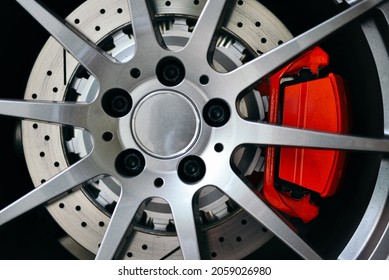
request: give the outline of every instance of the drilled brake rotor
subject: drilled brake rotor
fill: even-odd
[[[135,142],[146,154],[161,159],[178,156],[190,150],[201,128],[198,119],[201,115],[186,96],[162,90],[140,101],[131,129],[120,134],[123,139],[127,134],[134,134]],[[46,208],[69,236],[61,239],[62,244],[78,257],[87,259],[97,252],[120,194],[120,187],[115,178],[108,177],[88,183],[72,193],[50,203]],[[266,243],[273,236],[264,227],[239,208],[226,196],[215,188],[206,187],[199,194],[199,204],[202,238],[202,250],[206,258],[233,259],[243,258]],[[256,56],[260,55],[290,39],[292,35],[271,12],[255,0],[245,0],[230,4],[228,21],[223,23],[223,29],[212,55],[214,67],[219,71],[230,71]],[[24,99],[64,101],[92,102],[99,91],[99,82],[79,65],[77,61],[51,37],[45,45],[37,59],[28,82]],[[96,144],[86,131],[29,121],[23,121],[22,128],[24,152],[28,168],[35,186],[39,185],[66,168],[75,160],[85,157]],[[127,0],[88,0],[68,16],[67,21],[91,40],[98,44],[112,56],[123,63],[127,61],[134,55],[135,43],[132,33]],[[134,228],[117,257],[136,259],[177,259],[182,258],[179,242],[175,232],[175,222],[167,202],[158,198],[152,198],[143,204],[133,222]],[[206,1],[166,1],[152,0],[152,5],[161,33],[168,48],[172,50],[183,48],[188,40]],[[174,114],[179,114],[192,110],[184,123],[177,124],[193,126],[193,135],[176,135],[171,146],[165,148],[164,143],[148,142],[163,132],[163,124],[175,122]],[[233,162],[244,176],[261,169],[263,162],[262,150],[258,148],[244,147],[234,154]],[[248,93],[239,106],[241,113],[253,119],[264,119],[267,103],[256,95]],[[152,133],[142,130],[143,124],[149,120],[149,108],[162,104],[178,110],[155,124]],[[115,132],[108,131],[103,134],[104,141],[110,141]],[[164,182],[162,176],[154,181],[155,187],[163,187]],[[136,76],[141,74],[135,70],[129,74]],[[172,98],[162,97],[168,93]]]

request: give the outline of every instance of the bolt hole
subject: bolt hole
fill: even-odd
[[[199,80],[202,85],[204,85],[208,84],[209,80],[209,77],[206,75],[202,75]]]
[[[154,182],[154,186],[158,188],[163,186],[164,184],[164,180],[161,178],[156,178]]]
[[[223,144],[219,143],[217,143],[214,147],[215,151],[219,153],[223,151],[224,147]]]
[[[133,68],[132,70],[131,68],[130,74],[132,77],[136,79],[140,77],[141,75],[141,71],[137,68]]]
[[[110,132],[105,132],[102,136],[103,140],[107,142],[111,141],[113,138],[113,134]]]

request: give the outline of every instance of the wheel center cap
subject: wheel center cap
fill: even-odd
[[[177,157],[187,152],[194,144],[199,136],[200,128],[200,119],[198,111],[192,101],[182,94],[172,91],[158,91],[148,95],[139,103],[135,109],[132,121],[132,130],[134,138],[140,147],[146,152],[154,157],[167,159]]]

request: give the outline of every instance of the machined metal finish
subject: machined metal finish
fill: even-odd
[[[74,77],[78,62],[97,80],[98,88],[95,98],[81,102],[64,100],[67,84],[53,85],[48,82],[50,88],[63,93],[49,97],[36,98],[35,86],[39,85],[32,80],[25,97],[33,100],[0,100],[0,114],[35,121],[23,123],[23,128],[31,137],[43,134],[37,130],[53,131],[50,141],[55,142],[48,150],[37,155],[26,153],[26,159],[34,169],[47,158],[57,159],[47,171],[47,178],[34,177],[36,189],[0,211],[0,226],[39,205],[49,202],[70,191],[75,191],[59,204],[55,201],[48,208],[63,224],[66,218],[58,208],[69,208],[80,213],[78,221],[88,229],[84,232],[68,226],[67,230],[71,236],[83,236],[84,247],[96,254],[96,259],[110,259],[124,256],[122,251],[126,238],[137,235],[136,242],[144,238],[144,232],[135,230],[134,221],[140,220],[139,215],[154,197],[169,205],[182,257],[186,259],[200,259],[207,250],[201,247],[201,216],[199,212],[199,196],[210,187],[216,190],[217,201],[226,197],[240,208],[235,217],[247,212],[250,218],[238,218],[253,221],[256,227],[264,227],[281,240],[301,257],[307,259],[321,259],[320,254],[295,231],[282,216],[271,208],[253,191],[251,186],[231,163],[238,149],[244,145],[304,147],[383,153],[384,157],[389,153],[389,141],[386,135],[380,139],[326,133],[267,124],[261,120],[253,121],[244,118],[238,105],[243,92],[251,91],[254,84],[347,24],[385,1],[381,0],[360,1],[336,16],[293,39],[283,30],[285,36],[281,45],[245,63],[233,62],[231,57],[223,67],[223,59],[216,59],[214,54],[225,57],[224,51],[217,42],[225,30],[230,31],[225,21],[231,8],[229,0],[207,1],[189,38],[174,34],[186,43],[181,46],[175,38],[169,37],[178,44],[172,47],[164,39],[164,34],[158,32],[154,6],[140,0],[119,1],[108,4],[101,0],[88,0],[84,7],[120,4],[120,10],[106,10],[119,15],[114,24],[109,24],[106,31],[95,35],[90,26],[81,32],[53,15],[35,1],[17,0],[21,5],[41,23],[62,46],[50,39],[43,52],[54,47],[53,56],[68,56],[64,76]],[[77,188],[98,182],[105,177],[114,177],[114,183],[107,190],[118,196],[112,215],[100,210],[99,215],[100,223],[89,224],[83,221],[83,209],[78,208],[81,200],[92,213],[98,208]],[[58,159],[50,154],[59,154],[54,147],[63,147],[62,131],[52,123],[83,129],[93,145],[79,160],[71,164],[61,151]],[[117,30],[130,22],[135,46],[125,62],[120,62],[96,46],[109,33]],[[131,96],[134,106],[126,116],[115,118],[107,114],[102,105],[103,94],[114,88],[125,89]],[[136,176],[123,176],[115,167],[117,156],[127,149],[142,150],[145,161],[144,170]],[[156,75],[157,63],[167,57],[174,57],[185,66],[185,78],[177,84],[170,85],[162,84]],[[203,120],[201,112],[208,102],[214,98],[221,99],[229,106],[230,114],[228,122],[220,127],[212,127]],[[198,181],[189,183],[181,180],[177,171],[180,161],[187,156],[196,156],[204,162],[207,171]],[[169,235],[166,247],[155,254],[162,257],[170,252],[175,256],[177,240]],[[69,22],[80,19],[83,8],[68,17]],[[40,148],[34,146],[25,139],[24,146],[34,151]],[[388,174],[387,162],[383,160],[381,172]],[[359,255],[346,250],[343,256],[347,258]],[[372,201],[382,194],[387,195],[387,189],[373,195]],[[388,188],[385,180],[379,182],[381,188]],[[257,47],[243,40],[253,50]],[[40,60],[38,68],[48,62]],[[259,247],[262,241],[255,241]]]

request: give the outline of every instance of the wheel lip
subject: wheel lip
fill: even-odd
[[[382,158],[377,178],[378,178],[372,196],[360,223],[346,246],[338,257],[340,259],[389,259],[389,163],[389,159]],[[376,66],[381,89],[383,102],[384,124],[383,133],[387,138],[389,135],[389,81],[387,78],[387,70],[389,66],[388,53],[384,43],[383,38],[374,19],[368,19],[360,25],[369,45]],[[376,9],[378,17],[386,22],[379,22],[389,25],[389,2],[387,2]]]

